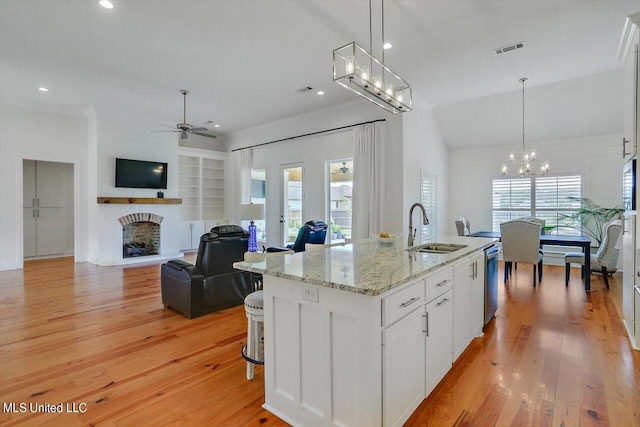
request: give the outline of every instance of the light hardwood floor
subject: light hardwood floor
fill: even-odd
[[[242,306],[190,320],[173,311],[163,309],[160,297],[159,264],[131,267],[99,267],[86,263],[74,264],[71,258],[26,262],[24,270],[0,272],[0,396],[3,403],[73,404],[86,412],[64,413],[14,413],[0,412],[0,425],[121,425],[125,426],[170,425],[233,426],[286,425],[263,408],[263,370],[258,366],[255,381],[245,380],[245,364],[239,353],[246,337],[246,320]],[[640,426],[640,352],[631,351],[620,317],[620,274],[611,279],[611,291],[605,291],[601,276],[593,275],[592,293],[585,293],[575,268],[569,288],[565,288],[563,267],[546,267],[541,286],[532,288],[530,267],[522,266],[516,271],[512,283],[503,286],[500,280],[500,305],[497,318],[490,323],[483,338],[475,340],[454,365],[451,371],[406,424],[412,426],[523,426],[528,425],[575,426],[585,425]]]

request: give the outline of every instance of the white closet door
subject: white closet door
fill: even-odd
[[[30,208],[35,207],[36,191],[36,162],[33,160],[23,160],[23,208]]]
[[[23,160],[23,227],[24,257],[61,255],[73,249],[73,164],[28,160]]]
[[[37,202],[37,206],[41,208],[62,207],[64,202],[64,198],[66,194],[66,170],[67,164],[54,162],[38,161],[36,165]]]
[[[44,207],[39,207],[37,217],[37,256],[56,255],[60,255],[65,253],[65,231],[66,233],[65,209],[56,207],[50,208]]]
[[[36,217],[35,219],[36,209],[29,207],[25,207],[23,210],[23,227],[24,231],[23,244],[23,257],[33,257],[37,255],[36,236]]]

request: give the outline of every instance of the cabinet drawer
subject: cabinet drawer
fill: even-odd
[[[424,303],[424,280],[420,279],[407,287],[397,292],[382,299],[382,326],[386,326],[390,325],[412,311],[417,307]]]
[[[453,269],[450,267],[431,275],[426,278],[426,302],[428,302],[448,291],[452,289],[453,281]]]

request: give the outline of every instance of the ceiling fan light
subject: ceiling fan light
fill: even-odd
[[[186,131],[182,131],[184,132],[181,132],[181,136],[180,139],[184,140],[188,138],[188,135]]]

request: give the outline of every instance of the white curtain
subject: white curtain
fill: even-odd
[[[352,234],[353,239],[369,238],[372,233],[382,233],[384,190],[384,148],[381,136],[384,125],[372,123],[354,127],[354,166],[353,189]]]
[[[250,148],[236,151],[230,153],[225,170],[225,186],[227,191],[225,197],[225,205],[227,208],[227,213],[229,224],[240,225],[239,210],[239,205],[246,203],[250,203],[251,197],[251,166],[252,152]]]

